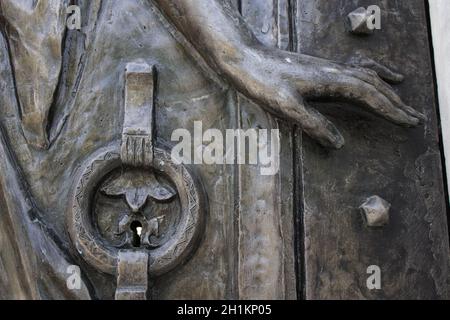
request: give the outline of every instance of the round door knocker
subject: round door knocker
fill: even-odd
[[[125,112],[121,144],[116,142],[98,150],[87,159],[81,167],[76,178],[72,202],[67,221],[70,237],[79,254],[90,264],[100,271],[117,276],[116,299],[145,299],[148,273],[153,277],[164,274],[183,262],[194,249],[204,226],[204,196],[202,190],[194,176],[184,165],[175,163],[166,147],[154,147],[152,132],[154,71],[146,64],[134,63],[127,65],[125,84]]]

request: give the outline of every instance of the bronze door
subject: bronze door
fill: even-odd
[[[77,1],[82,20],[81,30],[66,30],[66,2],[61,0],[53,17],[43,4],[28,12],[9,4],[4,5],[0,22],[3,28],[0,51],[1,123],[0,160],[0,298],[51,299],[128,299],[443,299],[448,298],[449,252],[447,216],[447,194],[444,185],[439,126],[426,1],[233,0],[229,2],[236,24],[248,26],[263,46],[344,63],[368,66],[392,80],[393,91],[427,118],[422,125],[412,128],[399,127],[370,114],[353,103],[337,102],[331,94],[310,104],[336,124],[347,144],[339,150],[322,147],[302,131],[297,123],[269,110],[204,55],[201,47],[174,21],[162,1],[120,0]],[[180,165],[170,158],[174,131],[182,128],[193,134],[195,122],[201,122],[203,130],[216,129],[224,134],[227,129],[279,129],[281,143],[279,169],[275,175],[260,175],[261,165],[196,164]],[[381,10],[381,28],[368,35],[355,35],[346,29],[345,20],[350,11],[376,4]],[[36,23],[34,32],[20,23]],[[16,9],[25,19],[11,19]],[[189,7],[189,1],[170,0]],[[371,278],[375,271],[381,279]]]

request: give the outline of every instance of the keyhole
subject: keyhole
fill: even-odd
[[[130,228],[133,234],[132,243],[133,246],[136,247],[140,247],[141,245],[141,240],[142,224],[138,221],[134,221],[130,224]]]

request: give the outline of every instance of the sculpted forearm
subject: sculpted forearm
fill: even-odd
[[[166,16],[191,43],[213,69],[239,91],[269,111],[278,115],[298,122],[301,116],[296,108],[288,106],[297,101],[299,97],[290,95],[290,88],[283,86],[280,80],[283,76],[284,70],[288,70],[291,66],[279,63],[285,59],[284,53],[277,49],[264,47],[258,40],[235,8],[226,0],[154,0]],[[304,59],[299,55],[295,55],[294,60]]]
[[[227,77],[241,76],[240,72],[244,64],[248,62],[254,63],[255,61],[245,61],[250,59],[249,55],[257,52],[256,48],[261,46],[242,18],[230,4],[225,0],[154,0],[167,17],[177,28],[193,45],[203,57],[218,73]]]

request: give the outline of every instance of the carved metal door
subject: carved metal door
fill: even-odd
[[[313,105],[337,124],[347,143],[341,150],[325,149],[305,135],[294,122],[280,119],[228,83],[175,24],[150,0],[80,0],[83,29],[48,38],[57,44],[39,60],[43,66],[55,66],[54,56],[60,57],[61,70],[53,78],[42,69],[26,69],[26,65],[36,65],[35,57],[22,54],[31,48],[21,44],[30,34],[21,34],[20,20],[11,22],[5,5],[2,22],[9,27],[3,34],[0,51],[1,121],[0,174],[0,298],[163,299],[349,299],[448,298],[449,252],[446,205],[433,74],[425,1],[234,0],[230,2],[263,45],[341,62],[375,61],[404,74],[404,82],[393,87],[403,100],[427,116],[424,125],[408,130],[382,121],[349,104],[317,101]],[[181,127],[192,132],[196,121],[201,121],[204,129],[226,129],[272,128],[281,130],[280,169],[276,175],[262,176],[259,165],[180,165],[170,158],[172,132]],[[351,35],[345,28],[345,16],[359,7],[380,6],[382,27],[369,36]],[[374,229],[362,218],[359,207],[369,198],[375,201],[384,218]],[[46,121],[42,122],[22,107],[31,99],[49,102]],[[372,290],[366,285],[371,265],[379,268],[382,288]],[[47,83],[30,91],[32,75],[47,78]],[[67,278],[80,271],[81,287],[71,288]],[[56,21],[53,29],[61,28],[61,21]],[[55,52],[60,40],[62,53]],[[33,44],[43,40],[30,37]]]

